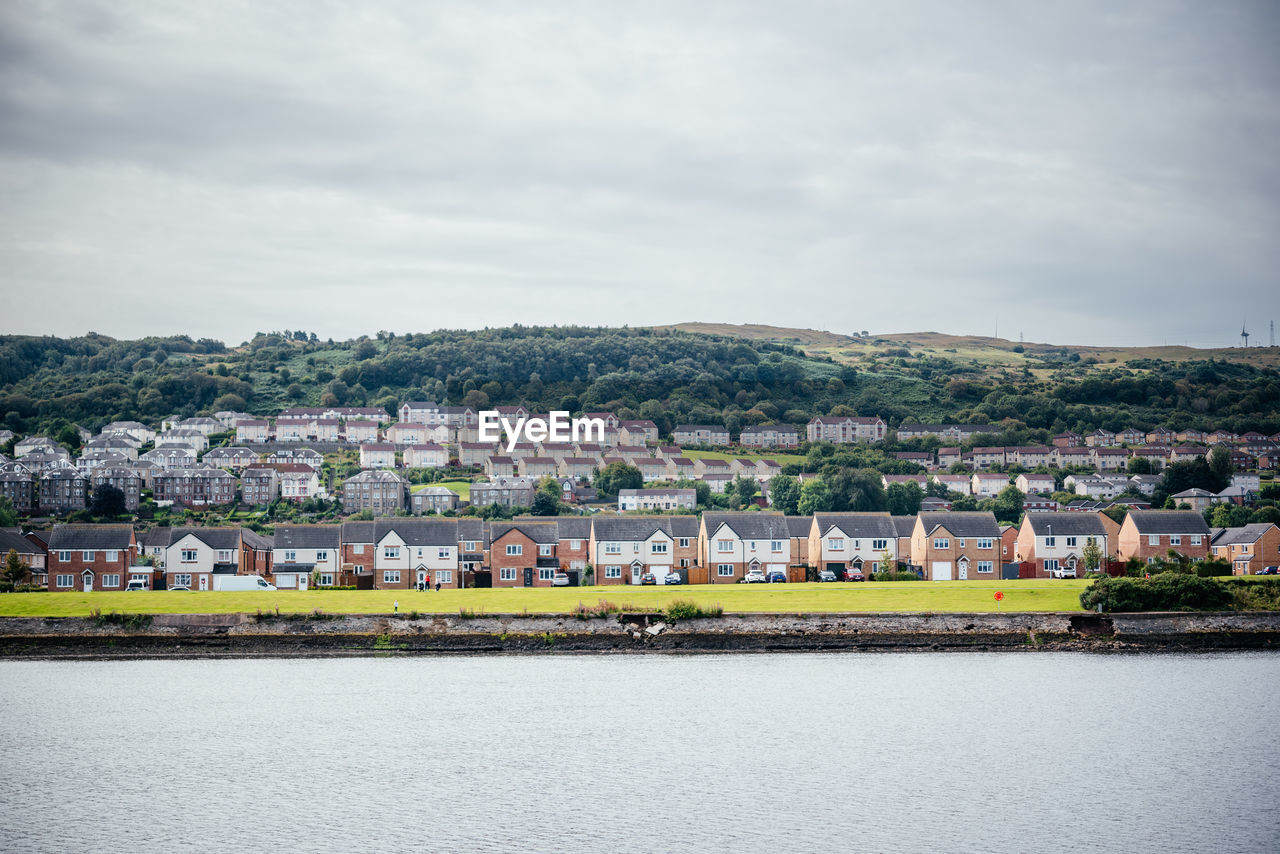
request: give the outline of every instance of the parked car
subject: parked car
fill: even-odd
[[[563,571],[558,571],[553,574],[552,581],[552,586],[570,586],[570,579],[568,573]]]
[[[780,571],[769,572],[766,580],[770,583],[785,583],[788,581],[785,573]]]
[[[1276,575],[1280,574],[1280,566],[1276,566],[1265,566],[1256,573],[1258,575]]]
[[[753,568],[748,570],[743,579],[743,583],[762,583],[766,582],[765,572],[759,568]]]
[[[859,570],[851,569],[846,571],[845,576],[847,581],[852,582],[860,582],[865,581],[865,575]]]
[[[183,585],[178,585],[174,586],[171,586],[167,588],[170,591],[181,591],[190,592],[190,587]]]
[[[125,590],[127,591],[146,590],[150,589],[146,582],[141,580],[130,580],[127,584]]]
[[[1065,579],[1069,578],[1073,579],[1077,577],[1075,568],[1068,566],[1066,567],[1060,567],[1057,569],[1051,571],[1051,577],[1061,579]]]
[[[684,583],[684,579],[679,573],[671,572],[665,576],[664,585],[679,585]]]
[[[641,585],[657,585],[657,579],[655,574],[651,572],[647,572],[641,575]]]
[[[823,569],[818,571],[816,580],[819,582],[834,582],[838,580],[834,572]]]

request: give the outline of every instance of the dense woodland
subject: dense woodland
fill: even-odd
[[[879,414],[893,426],[905,420],[1005,424],[1010,442],[1043,441],[1057,431],[1155,427],[1280,431],[1280,377],[1276,370],[1216,361],[1185,362],[1135,361],[1121,367],[1094,364],[1064,355],[1046,380],[1025,369],[992,376],[964,363],[887,347],[882,355],[850,365],[810,356],[788,345],[649,328],[519,327],[398,335],[386,333],[336,343],[302,331],[261,333],[235,349],[213,340],[177,336],[124,341],[95,334],[74,338],[0,336],[0,419],[14,432],[56,434],[73,423],[92,429],[113,420],[130,419],[153,423],[172,414],[183,417],[226,409],[269,415],[293,405],[377,405],[392,411],[404,398],[480,407],[524,403],[535,409],[611,410],[626,418],[652,418],[665,433],[679,422],[723,423],[733,431],[753,422],[784,421],[801,424],[818,414]]]

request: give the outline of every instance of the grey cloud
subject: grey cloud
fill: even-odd
[[[989,332],[998,315],[1002,332],[1052,341],[1230,343],[1232,329],[1206,326],[1207,313],[1186,308],[1205,293],[1277,314],[1277,162],[1280,15],[1269,5],[1074,4],[1067,7],[943,3],[913,6],[809,3],[786,4],[301,4],[7,4],[0,11],[0,332],[189,332],[237,341],[263,327],[311,328],[324,335],[522,322],[661,323],[692,319],[860,329]],[[17,298],[35,288],[64,307],[53,314]],[[212,291],[219,310],[197,309]]]

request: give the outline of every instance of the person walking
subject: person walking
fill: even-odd
[[[393,613],[398,613],[398,599],[396,599],[393,603]]]

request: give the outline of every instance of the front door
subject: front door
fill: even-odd
[[[82,577],[83,585],[83,592],[93,592],[93,573],[88,571],[84,572]]]
[[[208,591],[208,576],[203,574],[199,575],[199,590],[204,591]]]
[[[967,580],[968,576],[968,561],[963,559],[957,563],[958,577],[959,580]]]
[[[417,584],[419,589],[424,589],[427,582],[427,572],[424,570],[417,570]]]
[[[524,587],[533,587],[533,576],[534,570],[531,566],[524,568]]]
[[[643,565],[639,563],[633,563],[631,567],[631,584],[636,585],[640,585],[643,572]]]

